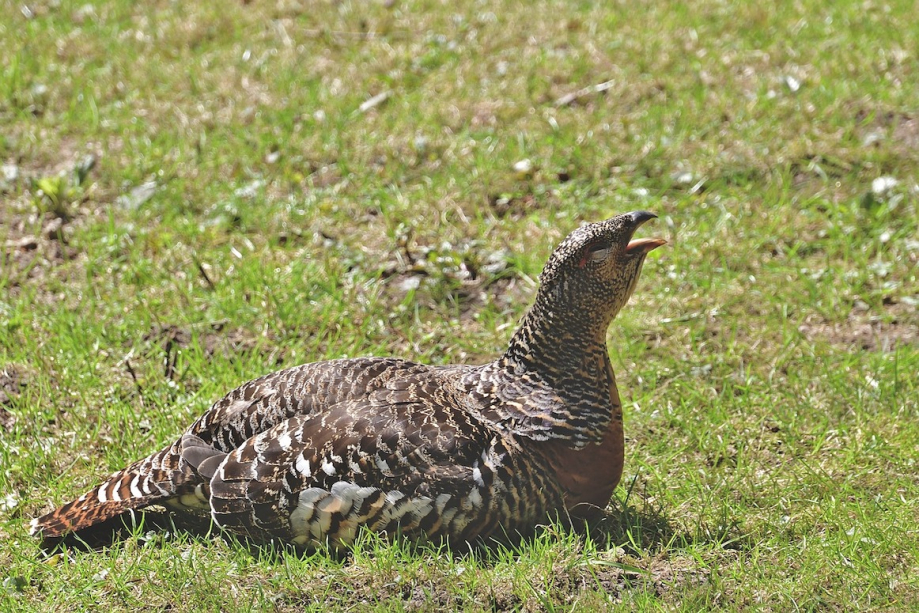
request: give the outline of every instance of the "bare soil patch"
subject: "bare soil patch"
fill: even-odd
[[[23,281],[41,279],[47,271],[75,257],[77,251],[67,245],[68,229],[64,219],[51,215],[33,215],[11,216],[6,215],[7,219],[0,220],[7,229],[6,238],[0,252],[0,268],[7,269],[11,287],[18,287]]]
[[[887,323],[851,317],[843,323],[834,323],[818,320],[809,320],[798,327],[799,331],[810,341],[823,341],[835,346],[859,349],[869,351],[891,352],[900,347],[919,344],[919,326],[912,323],[898,321]]]
[[[28,375],[23,369],[13,364],[8,364],[0,368],[0,429],[10,431],[16,423],[16,416],[9,411],[7,408],[13,406],[24,388],[28,386]]]
[[[879,146],[887,139],[898,148],[905,152],[914,152],[919,145],[919,120],[909,114],[900,112],[860,109],[854,114],[863,146]]]

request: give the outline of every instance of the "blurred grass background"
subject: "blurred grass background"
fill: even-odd
[[[642,609],[904,609],[919,606],[917,449],[919,366],[917,33],[913,2],[586,2],[504,3],[391,2],[94,3],[57,1],[0,5],[0,369],[0,534],[5,542],[0,607],[6,610],[149,609],[549,610]],[[104,475],[164,445],[222,394],[248,378],[288,365],[340,356],[395,355],[434,363],[483,362],[499,354],[533,296],[539,271],[554,245],[578,224],[632,209],[652,209],[661,219],[643,230],[671,241],[650,257],[636,295],[609,332],[611,353],[627,410],[626,474],[606,519],[584,536],[553,527],[532,542],[464,557],[368,539],[347,559],[250,550],[217,537],[143,530],[100,553],[72,552],[46,560],[24,526],[29,518],[79,494]]]

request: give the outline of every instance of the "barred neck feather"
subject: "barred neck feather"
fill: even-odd
[[[580,372],[582,357],[607,353],[606,337],[610,322],[597,317],[570,318],[566,312],[560,317],[560,311],[538,297],[536,302],[523,318],[504,355],[505,362],[517,371],[531,372],[538,375],[549,384],[557,383],[559,378],[565,378],[574,371]]]

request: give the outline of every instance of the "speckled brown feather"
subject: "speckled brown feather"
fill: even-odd
[[[575,230],[554,252],[541,275],[541,289],[503,356],[486,365],[434,367],[391,358],[364,358],[308,364],[273,373],[242,385],[215,404],[172,445],[134,464],[75,501],[32,521],[32,532],[50,538],[77,531],[131,509],[162,502],[177,512],[207,512],[222,528],[259,540],[276,539],[304,546],[349,544],[362,526],[379,532],[460,542],[500,532],[523,532],[556,511],[588,516],[605,505],[620,478],[623,460],[622,411],[605,341],[607,327],[632,293],[646,253],[664,242],[657,239],[630,240],[635,228],[654,216],[638,211]]]

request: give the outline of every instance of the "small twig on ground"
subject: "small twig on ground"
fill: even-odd
[[[358,111],[360,113],[365,113],[387,101],[391,95],[391,91],[384,91],[368,99],[359,106]]]
[[[175,367],[178,357],[178,351],[176,348],[176,339],[174,334],[168,337],[166,343],[164,350],[165,352],[164,362],[165,370],[164,375],[167,380],[172,380],[175,373]]]
[[[602,93],[612,88],[615,83],[614,79],[605,82],[589,86],[568,94],[562,96],[555,101],[555,106],[558,107],[571,105],[583,98],[590,95]]]
[[[137,376],[130,362],[130,355],[125,357],[124,362],[128,371],[134,382],[140,399],[141,405],[145,407],[144,397],[144,393],[143,388],[139,381]]]
[[[201,261],[195,258],[195,262],[200,273],[206,282],[208,286],[212,291],[216,290],[215,284],[212,281],[206,271]]]

